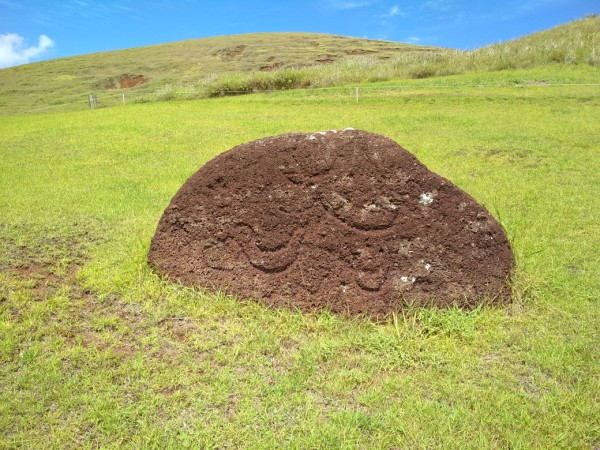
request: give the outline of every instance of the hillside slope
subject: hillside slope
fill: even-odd
[[[79,99],[84,101],[88,93],[134,88],[134,93],[150,92],[168,83],[195,80],[215,74],[231,72],[270,71],[288,67],[303,67],[331,63],[341,59],[368,55],[380,59],[388,59],[407,51],[434,52],[435,48],[385,41],[380,41],[323,34],[299,33],[257,33],[199,39],[46,61],[0,70],[0,111],[17,112],[66,103]]]
[[[504,64],[511,68],[522,67],[555,62],[569,64],[587,64],[595,66],[600,65],[600,16],[592,15],[585,18],[569,22],[565,24],[508,41],[484,47],[470,52],[474,59],[479,59],[481,63],[489,62],[491,57],[503,68]]]
[[[329,64],[267,72],[223,73],[208,79],[197,80],[166,85],[149,96],[143,98],[144,101],[156,101],[208,97],[273,90],[307,87],[328,87],[417,78],[425,78],[472,73],[479,73],[518,69],[547,69],[551,66],[557,66],[553,72],[563,72],[566,68],[586,71],[593,83],[600,78],[598,71],[600,60],[596,47],[600,26],[600,17],[591,16],[547,30],[502,43],[495,44],[470,51],[437,48],[426,51],[402,51],[388,59],[375,58],[369,56],[351,59],[343,58]]]
[[[63,110],[85,109],[88,94],[92,92],[98,95],[100,106],[110,106],[125,101],[154,101],[197,98],[278,89],[336,86],[411,78],[423,78],[467,73],[529,68],[552,64],[600,67],[600,16],[590,16],[585,18],[516,39],[470,51],[463,51],[321,34],[299,33],[261,33],[207,38],[47,61],[0,70],[0,115],[58,109]]]

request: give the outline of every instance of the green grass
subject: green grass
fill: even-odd
[[[595,448],[600,446],[599,257],[600,91],[597,86],[559,86],[564,79],[583,84],[597,75],[597,67],[552,67],[411,81],[394,91],[384,84],[365,85],[357,104],[350,89],[338,88],[253,95],[206,100],[130,105],[100,110],[0,118],[0,448]],[[517,258],[514,302],[507,306],[463,310],[406,309],[385,323],[285,310],[271,310],[258,304],[165,282],[151,272],[144,259],[159,216],[181,184],[206,161],[237,144],[269,135],[347,127],[363,129],[388,135],[482,203],[505,225]]]

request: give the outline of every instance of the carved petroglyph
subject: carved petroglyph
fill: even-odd
[[[183,282],[227,291],[240,296],[261,299],[270,305],[290,305],[305,310],[328,308],[335,312],[384,314],[401,308],[405,301],[427,303],[472,305],[509,294],[507,279],[514,259],[502,229],[489,213],[467,194],[427,169],[412,155],[387,138],[357,130],[347,129],[266,138],[234,148],[210,161],[185,183],[165,211],[152,241],[148,260],[160,273]]]

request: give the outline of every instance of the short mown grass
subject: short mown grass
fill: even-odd
[[[366,85],[357,104],[351,89],[299,91],[191,101],[130,105],[102,110],[0,118],[0,448],[595,448],[600,446],[599,280],[600,143],[598,129],[600,94],[597,86],[558,86],[560,79],[585,83],[597,68],[556,68],[487,73],[485,89],[477,86],[475,75],[413,81],[403,89],[384,89],[382,84]],[[451,180],[488,208],[505,226],[517,258],[513,303],[502,307],[481,307],[471,311],[405,308],[383,323],[332,315],[269,309],[258,303],[170,283],[157,277],[145,264],[148,246],[161,213],[181,184],[205,162],[235,145],[268,135],[348,127],[386,134],[412,152],[431,169]],[[554,85],[539,83],[546,76]]]

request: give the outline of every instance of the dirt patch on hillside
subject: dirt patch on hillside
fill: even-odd
[[[376,53],[378,52],[374,50],[358,49],[353,49],[351,50],[346,50],[343,52],[347,55],[355,56],[358,55],[366,55]]]
[[[122,89],[131,88],[144,83],[147,81],[143,75],[138,75],[122,74],[121,76],[105,79],[92,84],[92,88],[95,89],[111,90],[119,88]]]
[[[285,63],[279,62],[268,65],[265,65],[261,67],[260,66],[260,71],[267,72],[268,72],[280,69],[281,68],[285,65],[283,64]]]
[[[123,74],[119,81],[119,87],[122,89],[127,88],[131,88],[141,84],[145,83],[146,81],[143,75],[135,75]]]
[[[212,54],[217,57],[223,61],[230,61],[244,54],[247,45],[237,45],[237,46],[220,49]]]
[[[510,295],[508,278],[514,259],[503,229],[490,214],[471,197],[447,180],[431,172],[412,155],[390,139],[362,131],[348,129],[308,134],[295,133],[263,139],[239,146],[213,159],[186,182],[172,200],[161,219],[151,244],[148,261],[157,271],[175,280],[216,290],[221,289],[244,298],[256,298],[271,306],[286,306],[303,310],[329,309],[337,313],[383,315],[402,308],[405,303],[473,306],[485,301],[497,301]]]
[[[336,56],[334,55],[323,55],[314,60],[316,61],[315,62],[319,64],[330,64],[336,61]]]

